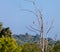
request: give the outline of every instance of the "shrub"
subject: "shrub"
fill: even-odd
[[[41,52],[40,49],[41,48],[36,47],[38,46],[34,44],[24,44],[22,47],[22,52]]]
[[[19,47],[14,38],[8,37],[4,37],[3,35],[0,39],[0,52],[21,52],[22,48],[20,47]]]

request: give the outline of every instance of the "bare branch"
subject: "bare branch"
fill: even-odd
[[[40,32],[41,31],[37,29],[32,27],[31,25],[30,28],[36,31]]]
[[[55,34],[55,38],[54,36],[55,41],[57,41],[57,34]]]
[[[46,33],[46,34],[49,33],[49,32],[53,27],[54,29],[53,24],[53,19],[49,28]]]
[[[41,19],[42,18],[42,14],[41,10],[37,10],[39,11],[39,15]]]
[[[35,0],[33,1],[32,0],[24,0],[25,1],[31,2],[33,5],[35,9],[35,12],[32,11],[30,10],[27,11],[32,12],[37,17],[38,23],[40,27],[40,20],[39,20],[39,17],[38,15],[37,12],[39,12],[39,11],[36,5]],[[35,12],[36,12],[36,13]]]
[[[39,16],[33,11],[26,9],[20,9],[23,11],[31,12],[32,13],[37,17]]]
[[[33,30],[28,27],[26,27],[27,29],[36,33],[37,33],[37,32]]]
[[[49,27],[49,30],[48,28],[47,33],[51,32],[49,31],[54,27]]]
[[[35,11],[38,10],[36,5],[35,0],[34,1],[30,0],[23,0],[26,1],[31,2],[35,8]]]
[[[36,12],[38,12],[39,11],[36,5],[35,1],[32,1],[34,7]]]
[[[40,26],[40,23],[39,16],[33,11],[26,9],[22,9],[20,10],[25,11],[33,13],[37,18],[39,24]]]

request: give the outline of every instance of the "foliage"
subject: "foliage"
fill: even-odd
[[[54,48],[54,52],[60,52],[60,41],[57,41],[55,44]]]
[[[49,49],[49,52],[60,52],[60,41],[56,41],[54,45],[53,44],[49,44],[49,48],[48,46]]]
[[[7,36],[5,37],[9,36],[10,38],[12,33],[9,27],[5,28],[2,28],[1,32],[0,33],[0,37],[2,37],[2,35]]]
[[[3,26],[2,22],[0,22],[0,33],[1,31],[2,30]]]
[[[1,39],[0,37],[0,52],[21,52],[22,48],[18,46],[18,45],[15,40],[16,39],[14,39],[10,37],[5,37],[3,35]]]
[[[10,38],[12,33],[9,27],[5,28],[3,26],[2,22],[0,22],[0,37],[2,37],[2,35],[6,36],[10,36]]]
[[[22,47],[22,52],[41,52],[40,48],[37,47],[37,45],[30,43],[32,44],[24,44]]]

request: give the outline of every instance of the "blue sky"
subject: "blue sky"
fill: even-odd
[[[24,9],[30,9],[30,10],[34,10],[32,3],[21,0],[0,0],[0,22],[3,22],[4,27],[10,27],[12,31],[14,34],[20,34],[21,33],[21,34],[24,34],[25,33],[28,32],[29,34],[36,34],[29,31],[29,30],[26,29],[26,26],[28,26],[29,27],[29,25],[32,25],[32,23],[34,19],[35,21],[37,21],[34,15],[32,14],[27,12],[24,12],[19,9],[24,8]],[[46,31],[46,25],[45,24],[46,24],[46,21],[48,21],[49,24],[50,26],[50,23],[51,23],[52,19],[54,18],[54,28],[49,32],[49,37],[52,37],[53,38],[55,36],[56,33],[58,36],[57,36],[57,39],[60,39],[60,0],[36,0],[36,3],[38,8],[40,7],[40,9],[42,9],[42,12],[43,12],[43,18],[44,18],[44,30],[45,30],[44,32]],[[46,34],[44,33],[44,34]]]

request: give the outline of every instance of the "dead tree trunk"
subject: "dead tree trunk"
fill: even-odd
[[[44,34],[43,29],[43,18],[41,12],[40,13],[40,36],[41,34],[40,41],[41,39],[40,43],[41,47],[41,51],[44,52],[44,36],[43,32]]]

